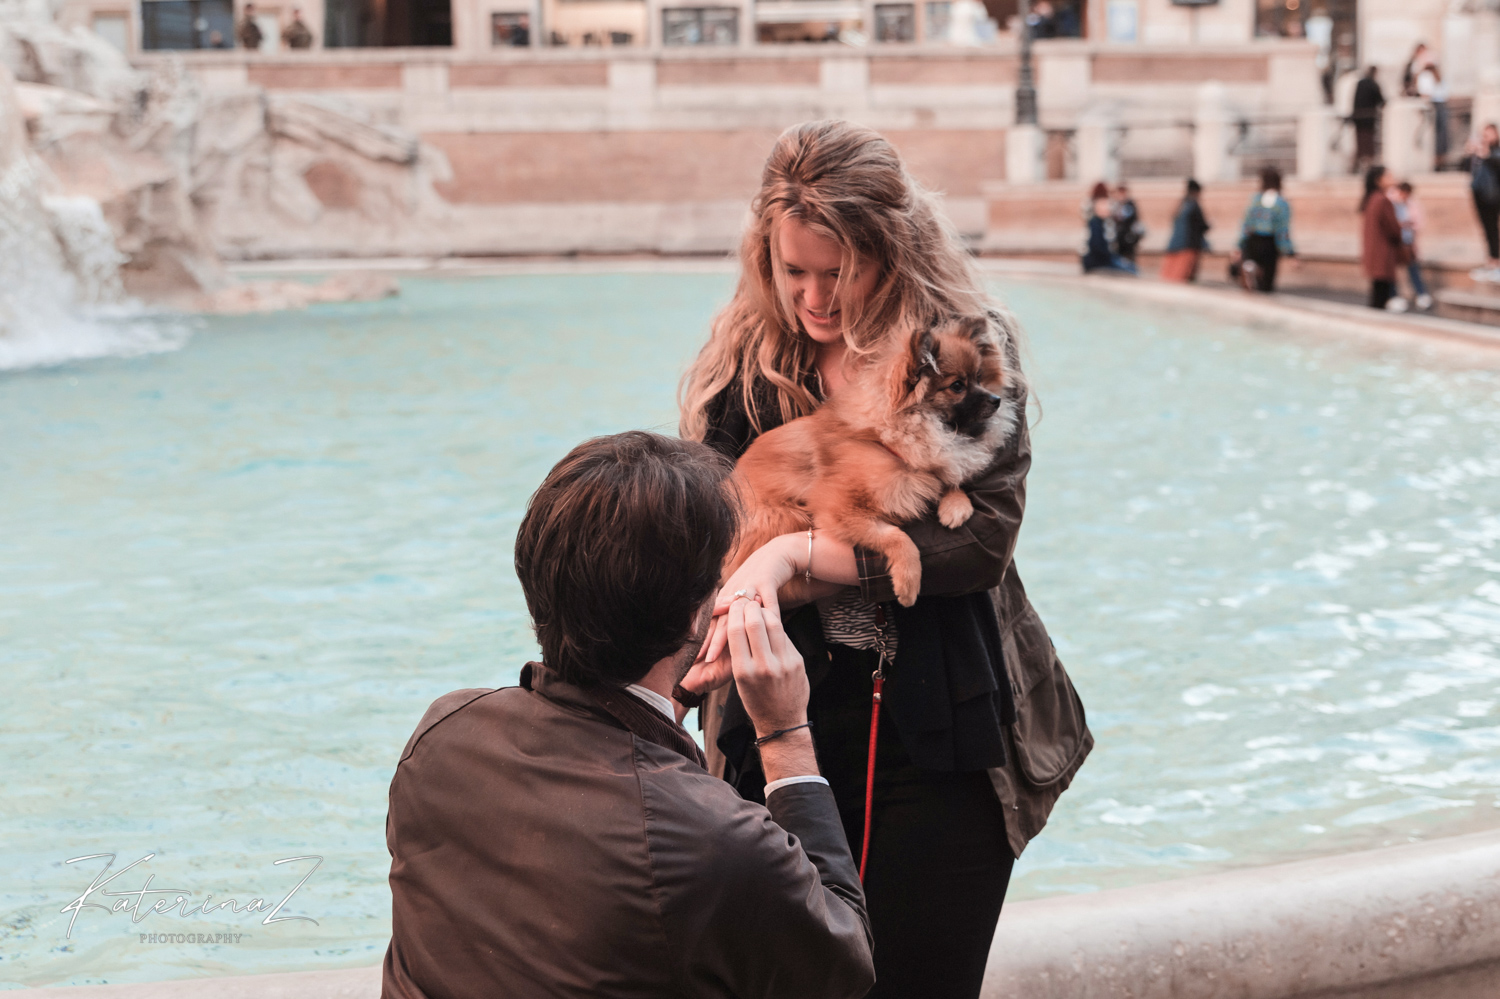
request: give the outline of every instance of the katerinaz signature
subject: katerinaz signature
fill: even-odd
[[[174,914],[173,909],[181,908],[180,917],[214,914],[226,908],[234,914],[267,912],[260,924],[265,925],[286,921],[303,920],[317,924],[317,920],[307,916],[278,914],[293,896],[319,868],[323,860],[322,856],[299,856],[274,861],[273,867],[303,861],[315,861],[314,865],[272,909],[263,898],[254,898],[241,907],[232,899],[211,904],[212,892],[198,905],[189,906],[189,897],[195,892],[185,889],[150,889],[154,874],[148,875],[142,888],[134,891],[109,891],[105,887],[135,867],[154,858],[154,853],[148,854],[106,878],[117,854],[103,853],[77,857],[65,861],[70,864],[96,859],[106,859],[106,864],[83,893],[60,910],[64,914],[72,912],[66,935],[68,939],[82,909],[91,908],[104,910],[109,914],[128,913],[132,923],[139,923],[151,914]],[[117,900],[109,904],[88,900],[95,894]],[[159,898],[143,909],[150,895],[174,895],[174,899]]]

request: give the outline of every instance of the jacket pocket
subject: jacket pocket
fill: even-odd
[[[1084,706],[1048,637],[1042,623],[1028,602],[1016,619],[1004,645],[1015,698],[1016,719],[1010,730],[1016,773],[1034,788],[1045,788],[1070,779],[1094,743],[1087,726]]]

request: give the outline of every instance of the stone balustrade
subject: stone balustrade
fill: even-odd
[[[230,259],[318,255],[471,254],[594,252],[726,252],[733,248],[764,159],[778,133],[792,123],[829,116],[861,121],[889,136],[918,180],[939,193],[959,230],[990,247],[1028,253],[1051,241],[1073,248],[1078,196],[1095,179],[1161,180],[1173,191],[1191,173],[1213,188],[1236,183],[1270,157],[1305,183],[1337,176],[1347,169],[1347,127],[1322,104],[1310,45],[1288,41],[1183,49],[1120,48],[1070,40],[1037,44],[1040,126],[1014,126],[1017,53],[1009,47],[791,45],[738,48],[633,48],[517,50],[482,54],[440,49],[330,50],[263,54],[232,51],[141,55],[140,67],[178,60],[213,100],[260,93],[273,100],[332,101],[419,140],[432,198],[418,201],[431,225],[397,231],[373,208],[376,180],[327,182],[335,172],[316,149],[298,151],[297,170],[279,175],[276,202],[301,206],[295,222],[224,229],[215,244]],[[1004,182],[1051,185],[1059,192],[1056,217],[1020,230],[998,218],[1015,208],[1024,216],[1054,198],[1018,206],[1004,191]],[[1406,103],[1393,102],[1394,132],[1417,143],[1404,173],[1420,172],[1425,117]]]

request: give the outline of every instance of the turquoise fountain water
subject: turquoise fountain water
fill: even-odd
[[[552,462],[581,437],[632,427],[673,429],[675,382],[733,281],[722,274],[581,275],[406,281],[397,301],[204,323],[179,352],[0,374],[0,675],[4,675],[0,895],[0,983],[106,982],[375,964],[388,935],[384,795],[398,753],[428,702],[452,688],[509,684],[533,648],[508,549],[525,500]],[[1088,705],[1099,748],[1018,868],[1011,899],[1121,885],[1500,825],[1500,376],[1409,351],[1385,355],[1094,299],[1067,288],[1003,287],[1033,337],[1030,369],[1043,405],[1019,567]],[[133,923],[130,912],[64,911],[105,865],[92,854],[116,854],[112,872],[153,854],[109,886],[181,904]],[[200,912],[208,901],[266,899],[263,910]],[[268,923],[269,912],[317,862],[322,863]]]

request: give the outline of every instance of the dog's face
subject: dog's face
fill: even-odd
[[[1000,342],[985,317],[967,317],[942,322],[911,337],[910,348],[893,368],[891,381],[893,412],[909,411],[920,408],[931,412],[951,431],[974,438],[982,434],[1000,406],[1004,379]]]

